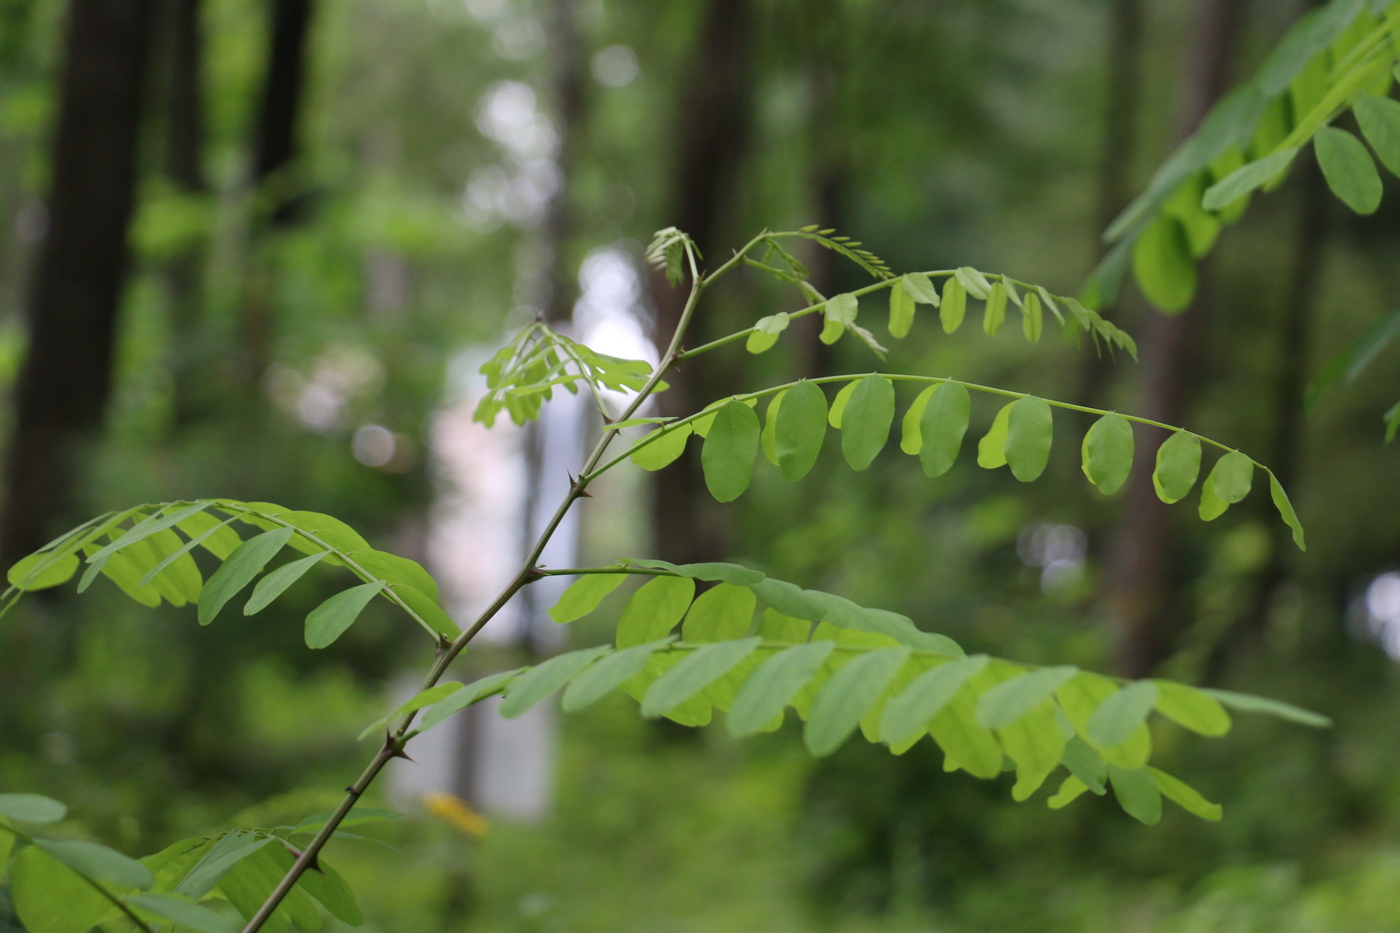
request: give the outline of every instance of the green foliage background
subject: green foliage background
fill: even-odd
[[[1307,411],[1294,494],[1311,538],[1307,556],[1285,556],[1286,579],[1253,629],[1257,582],[1278,545],[1261,492],[1210,527],[1176,515],[1172,675],[1278,696],[1334,716],[1326,735],[1242,717],[1228,743],[1183,742],[1166,754],[1227,816],[1211,825],[1174,813],[1150,829],[1091,799],[1059,812],[1007,802],[1007,788],[945,774],[927,742],[900,759],[857,742],[816,763],[804,755],[798,730],[737,742],[715,727],[693,734],[639,721],[625,698],[565,720],[557,815],[538,827],[499,822],[476,840],[429,816],[377,831],[403,854],[344,844],[334,853],[376,928],[431,930],[1259,930],[1400,929],[1397,667],[1347,619],[1362,585],[1400,561],[1400,446],[1380,444],[1377,415],[1395,401],[1400,365],[1393,352]],[[341,425],[307,432],[268,391],[241,387],[219,358],[235,335],[247,267],[232,246],[244,209],[237,192],[261,67],[264,10],[237,0],[208,5],[211,196],[174,193],[148,153],[135,235],[138,259],[125,307],[118,393],[102,443],[90,451],[83,514],[138,501],[220,494],[337,514],[381,547],[413,555],[431,494],[425,428],[464,345],[499,342],[515,307],[542,304],[538,229],[464,215],[463,195],[476,170],[505,156],[473,123],[479,100],[499,80],[529,81],[546,107],[550,63],[538,43],[545,4],[354,1],[318,9],[304,162],[296,179],[312,207],[305,221],[259,242],[277,325],[273,359],[288,385],[336,359],[367,372]],[[1100,256],[1096,190],[1102,135],[1108,4],[1084,0],[918,3],[753,2],[752,129],[722,223],[736,245],[750,229],[836,222],[900,270],[976,265],[1073,293]],[[377,608],[325,653],[304,651],[299,619],[331,591],[296,590],[252,624],[192,625],[189,610],[143,610],[101,584],[81,600],[31,601],[22,608],[40,634],[22,670],[6,669],[0,787],[49,793],[72,806],[74,828],[134,854],[212,827],[275,823],[324,808],[363,755],[352,737],[383,709],[383,684],[419,656],[403,647],[401,621]],[[886,454],[854,481],[830,443],[812,476],[793,485],[764,470],[720,525],[733,559],[935,625],[968,647],[1038,662],[1107,667],[1112,637],[1097,592],[1119,505],[1086,487],[1071,444],[1056,444],[1045,478],[1026,487],[965,461],[931,482],[913,459]],[[1396,304],[1400,218],[1392,178],[1378,212],[1362,220],[1335,210],[1307,359],[1281,359],[1278,329],[1293,253],[1294,186],[1260,198],[1214,249],[1212,312],[1193,337],[1191,429],[1250,451],[1267,451],[1280,426],[1271,385],[1279,372],[1306,382]],[[707,5],[612,0],[578,5],[588,54],[619,43],[636,50],[641,73],[624,88],[592,84],[569,196],[578,216],[565,267],[601,246],[642,243],[671,217],[676,110]],[[19,218],[44,188],[61,4],[48,0],[0,2],[0,314],[0,375],[11,379],[22,349],[18,299],[31,246]],[[965,330],[951,339],[924,327],[893,349],[890,369],[945,374],[1072,399],[1090,376],[1085,348]],[[1139,188],[1175,142],[1177,91],[1193,37],[1189,4],[1147,3],[1140,140],[1129,171]],[[205,363],[192,420],[177,424],[169,361],[176,333],[162,265],[189,241],[211,242],[204,313],[188,351]],[[1017,536],[1040,522],[1081,526],[1092,546],[1083,580],[1047,594],[1017,554]],[[417,454],[402,473],[369,469],[349,454],[353,428],[374,421],[404,434]],[[726,391],[751,390],[798,374],[806,361],[784,344],[762,357],[724,356]],[[366,257],[391,254],[412,269],[407,305],[390,315],[371,310]],[[746,278],[715,303],[728,328],[789,307],[769,283]],[[1271,3],[1250,14],[1236,73],[1247,75],[1300,10]],[[645,514],[588,528],[587,549],[602,562],[645,544]],[[1104,406],[1133,411],[1134,365],[1120,358],[1108,377]],[[874,366],[866,348],[849,339],[822,351],[835,372]],[[1137,336],[1153,312],[1129,293],[1112,318]],[[603,619],[575,631],[573,648],[610,640]],[[857,270],[834,268],[828,294],[864,285]],[[614,503],[639,487],[622,476],[603,496]]]

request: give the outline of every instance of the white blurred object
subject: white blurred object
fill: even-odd
[[[597,82],[607,87],[620,88],[628,85],[636,79],[639,73],[639,67],[636,55],[631,48],[625,45],[613,45],[600,50],[593,58],[591,68],[593,76]]]
[[[1373,579],[1366,589],[1365,602],[1368,630],[1391,658],[1400,660],[1400,572],[1393,571],[1381,574]]]
[[[1018,538],[1017,549],[1021,560],[1027,565],[1041,568],[1041,587],[1043,592],[1050,593],[1070,589],[1081,580],[1087,551],[1087,538],[1079,528],[1069,525],[1041,524],[1024,529]]]

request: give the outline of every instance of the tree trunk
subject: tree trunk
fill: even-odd
[[[306,203],[291,172],[299,152],[299,122],[305,90],[307,41],[312,15],[312,0],[273,0],[263,89],[255,135],[251,183],[255,200],[252,224],[248,232],[248,257],[244,277],[241,361],[238,372],[248,394],[255,393],[270,362],[273,339],[273,268],[260,249],[266,230],[296,223]]]
[[[205,144],[203,38],[200,21],[200,0],[167,0],[166,175],[177,190],[190,197],[208,194],[208,185],[202,164]],[[171,309],[172,333],[169,362],[173,385],[173,427],[177,430],[195,421],[200,411],[201,389],[207,368],[201,349],[201,314],[204,302],[202,273],[207,246],[202,237],[186,244],[167,262],[163,271]]]
[[[721,262],[723,225],[747,139],[748,99],[745,77],[751,11],[748,0],[710,0],[692,77],[684,86],[679,117],[676,184],[672,213],[667,221],[692,236],[711,266]],[[693,446],[675,464],[655,474],[654,547],[661,557],[678,562],[713,559],[722,549],[720,525],[704,489],[697,448]],[[725,389],[726,380],[710,357],[689,361],[667,378],[672,388],[657,398],[663,415],[681,415]],[[671,288],[662,275],[653,277],[657,308],[657,337],[664,347],[678,321],[686,298],[684,288]],[[695,317],[687,344],[697,345],[710,337],[704,314]]]
[[[1172,585],[1176,570],[1167,507],[1157,497],[1151,480],[1156,444],[1140,444],[1108,570],[1108,607],[1117,628],[1116,667],[1124,676],[1139,677],[1149,674],[1169,653],[1173,635],[1169,625]],[[1170,424],[1180,424],[1196,382],[1188,371],[1194,334],[1212,303],[1209,262],[1202,271],[1196,297],[1187,309],[1178,315],[1151,314],[1141,335],[1143,380],[1142,401],[1137,409],[1143,416]],[[1240,0],[1202,0],[1182,111],[1183,138],[1195,129],[1226,88],[1231,57],[1243,19],[1244,5]]]
[[[48,233],[40,248],[27,302],[28,349],[15,389],[15,425],[7,461],[7,500],[0,535],[0,559],[6,566],[45,543],[74,498],[78,449],[99,432],[111,386],[117,316],[128,265],[126,235],[133,208],[137,151],[152,13],[150,0],[73,0],[70,7],[53,150]]]
[[[1144,22],[1142,0],[1113,0],[1109,23],[1105,107],[1102,144],[1097,182],[1094,235],[1096,254],[1101,257],[1104,251],[1100,237],[1132,198],[1132,171],[1138,136],[1136,123],[1141,99]],[[1116,359],[1111,353],[1086,355],[1079,394],[1082,405],[1097,406],[1112,375]],[[1106,315],[1111,315],[1112,307],[1098,309]]]

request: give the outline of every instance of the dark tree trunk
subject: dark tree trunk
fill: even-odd
[[[298,154],[298,125],[305,84],[307,38],[312,14],[311,0],[274,0],[265,77],[258,123],[253,173],[255,182],[260,183],[292,162]]]
[[[1139,446],[1108,571],[1108,604],[1117,628],[1116,665],[1120,673],[1132,677],[1146,676],[1169,655],[1174,633],[1169,624],[1175,565],[1167,506],[1156,497],[1151,478],[1157,443],[1144,443]],[[1143,381],[1141,415],[1170,424],[1180,424],[1196,382],[1188,372],[1194,335],[1211,304],[1210,269],[1203,267],[1197,294],[1190,306],[1179,315],[1151,314],[1141,336]],[[1231,57],[1243,19],[1243,0],[1202,0],[1182,109],[1183,137],[1193,131],[1226,88]]]
[[[745,78],[751,11],[747,0],[710,0],[691,78],[683,87],[679,117],[676,186],[670,223],[692,236],[712,267],[721,261],[723,229],[727,207],[733,203],[733,186],[747,141],[748,97]],[[705,491],[697,452],[693,449],[655,477],[654,547],[661,556],[677,562],[711,559],[722,550],[721,533]],[[667,378],[673,388],[658,397],[663,414],[679,415],[723,392],[727,381],[709,357],[694,359]],[[657,338],[664,348],[678,321],[685,301],[685,288],[671,288],[662,276],[656,276]],[[703,343],[709,335],[704,314],[694,319],[687,345]]]
[[[128,262],[126,235],[133,207],[137,151],[152,13],[150,0],[73,0],[70,7],[53,150],[48,232],[40,248],[28,298],[28,350],[15,389],[15,421],[6,470],[7,499],[0,536],[0,559],[6,566],[45,543],[72,502],[78,475],[76,457],[79,447],[98,433],[110,391],[117,318]]]
[[[248,257],[244,279],[241,361],[238,376],[251,398],[269,365],[273,340],[273,272],[267,257],[260,254],[261,241],[266,230],[296,223],[307,203],[291,175],[299,150],[299,122],[305,92],[307,45],[312,15],[312,0],[273,0],[263,89],[255,133],[251,183],[256,200],[253,227],[249,230]]]
[[[1266,460],[1285,489],[1295,489],[1302,455],[1302,436],[1305,419],[1305,389],[1307,380],[1299,374],[1306,371],[1312,319],[1321,283],[1332,208],[1331,198],[1317,164],[1310,160],[1300,167],[1298,224],[1291,277],[1285,299],[1279,330],[1278,369],[1273,394],[1274,435],[1266,452]],[[1274,595],[1287,576],[1288,563],[1295,552],[1290,530],[1270,517],[1269,526],[1275,529],[1270,559],[1256,583],[1244,635],[1257,635],[1267,626]]]
[[[208,185],[202,164],[205,144],[203,40],[200,17],[201,0],[167,0],[167,14],[166,175],[177,189],[186,195],[199,196],[208,193]],[[191,424],[199,414],[201,389],[207,367],[200,351],[203,298],[203,267],[207,245],[200,239],[189,243],[168,260],[163,271],[171,307],[172,333],[169,363],[173,382],[173,426],[177,429]]]
[[[1103,244],[1097,240],[1128,203],[1132,195],[1132,169],[1137,146],[1137,119],[1141,96],[1144,23],[1142,0],[1113,0],[1108,27],[1108,47],[1103,138],[1096,189],[1095,227],[1096,251],[1102,256]],[[1081,383],[1080,398],[1084,405],[1097,405],[1113,372],[1116,361],[1114,355],[1094,353],[1086,357]],[[1112,308],[1098,309],[1107,316],[1112,315]]]

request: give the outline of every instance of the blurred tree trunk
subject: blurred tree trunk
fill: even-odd
[[[1270,464],[1284,489],[1295,490],[1302,456],[1302,437],[1305,420],[1306,371],[1312,319],[1320,289],[1329,234],[1332,202],[1320,170],[1311,158],[1300,165],[1298,214],[1291,273],[1279,327],[1278,369],[1273,390],[1273,434],[1263,462]],[[1289,529],[1271,515],[1266,518],[1273,537],[1269,560],[1255,584],[1244,633],[1247,637],[1261,633],[1268,624],[1274,596],[1287,577],[1288,565],[1296,552]]]
[[[0,559],[6,566],[50,540],[75,494],[80,447],[99,432],[111,387],[117,318],[128,265],[127,232],[133,208],[138,140],[153,11],[150,0],[75,0],[70,4],[53,147],[48,232],[39,250],[27,303],[28,350],[14,390],[15,422],[6,465],[6,506],[0,526]]]
[[[682,85],[676,149],[675,190],[668,225],[674,225],[693,237],[711,268],[723,261],[726,208],[733,203],[733,187],[747,142],[749,123],[749,97],[745,79],[752,12],[748,0],[709,0],[691,78]],[[712,559],[722,551],[722,533],[704,485],[697,448],[693,444],[684,457],[655,475],[653,516],[654,548],[661,557],[678,562]],[[710,356],[689,361],[668,377],[671,389],[657,397],[663,415],[680,415],[720,394],[732,383]],[[685,302],[685,288],[671,288],[662,275],[653,277],[657,308],[657,338],[663,349],[677,324]],[[693,319],[686,345],[697,345],[716,335],[703,314]]]
[[[1095,228],[1095,253],[1101,257],[1105,251],[1100,237],[1133,197],[1133,165],[1138,139],[1137,122],[1141,99],[1144,16],[1142,0],[1113,0],[1109,14],[1105,105],[1102,146],[1096,187]],[[1115,358],[1111,353],[1086,355],[1079,398],[1083,404],[1097,406],[1114,370]],[[1106,315],[1112,315],[1112,307],[1098,309]]]
[[[209,194],[202,162],[205,144],[203,38],[200,20],[201,0],[168,0],[166,13],[167,71],[165,175],[180,194],[196,198]],[[172,311],[172,341],[170,363],[173,386],[173,421],[176,429],[189,425],[198,415],[204,361],[201,352],[201,317],[204,299],[202,270],[206,253],[205,237],[196,237],[169,259],[163,271]]]
[[[250,392],[256,390],[270,361],[273,338],[273,271],[262,242],[269,231],[295,223],[306,205],[292,172],[300,151],[299,124],[305,94],[307,46],[313,11],[311,0],[273,0],[263,88],[255,132],[251,183],[254,199],[243,299],[241,378]]]
[[[575,0],[551,0],[548,21],[551,58],[554,69],[551,78],[555,128],[559,140],[556,158],[560,186],[546,206],[543,227],[543,244],[549,263],[546,279],[548,292],[543,313],[547,322],[556,327],[570,323],[577,290],[577,278],[569,250],[575,219],[569,194],[577,160],[578,136],[585,116],[587,68],[584,44],[575,15]],[[545,510],[552,509],[562,476],[547,476],[545,470],[561,468],[562,464],[548,464],[546,413],[541,420],[529,423],[525,430],[527,481],[522,520],[526,548],[539,536],[548,520]],[[542,588],[532,585],[519,592],[520,616],[525,622],[523,641],[528,652],[549,646],[538,644],[540,627],[552,625],[543,615],[548,603],[541,605]],[[555,405],[561,409],[571,405],[561,394]]]
[[[1116,668],[1127,677],[1145,677],[1169,654],[1173,635],[1169,621],[1176,602],[1170,597],[1176,571],[1167,506],[1157,498],[1151,478],[1156,447],[1163,438],[1159,429],[1151,429],[1153,443],[1140,443],[1107,573],[1107,603],[1116,628]],[[1209,262],[1202,267],[1196,296],[1188,308],[1178,315],[1151,314],[1138,340],[1142,348],[1142,402],[1135,408],[1142,416],[1170,424],[1180,424],[1196,382],[1190,370],[1193,355],[1189,352],[1201,319],[1209,314],[1212,290]],[[1194,130],[1227,87],[1231,60],[1245,12],[1243,0],[1201,0],[1192,48],[1182,114],[1183,138]]]

